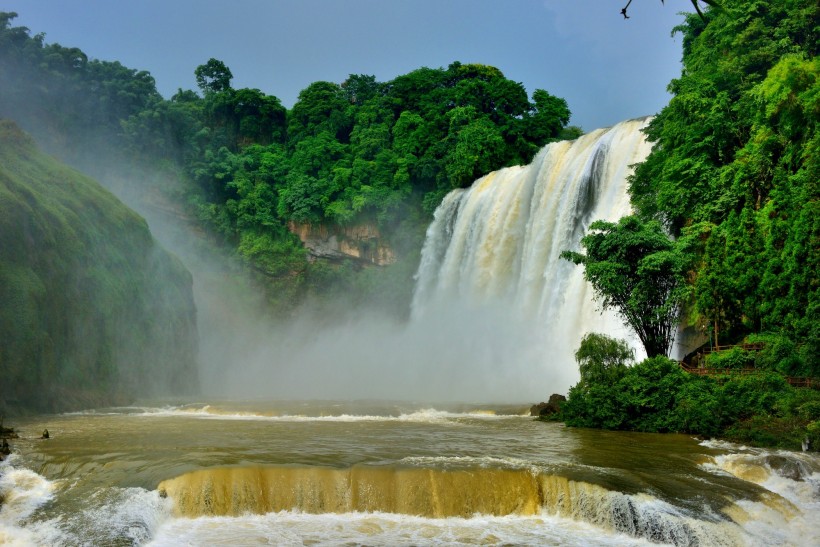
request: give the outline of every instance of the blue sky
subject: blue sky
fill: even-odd
[[[571,123],[589,130],[637,116],[655,113],[669,101],[665,86],[680,73],[681,37],[670,37],[671,29],[682,21],[681,11],[692,11],[689,0],[633,0],[627,21],[618,13],[627,0],[343,0],[0,0],[0,11],[18,12],[14,25],[45,33],[46,42],[80,48],[92,58],[118,61],[129,67],[152,72],[160,92],[167,98],[179,88],[195,90],[194,69],[212,57],[223,60],[234,74],[233,87],[254,87],[279,98],[290,108],[303,88],[318,79],[340,83],[350,74],[371,74],[383,82],[422,66],[445,67],[455,60],[495,65],[509,78],[522,83],[530,94],[539,87],[566,99],[573,113]]]

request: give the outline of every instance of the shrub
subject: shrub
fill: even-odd
[[[755,355],[755,367],[769,370],[773,370],[789,376],[803,375],[804,369],[804,363],[797,350],[797,346],[790,338],[780,335],[767,333],[763,334],[750,335],[746,340],[750,343],[763,343],[765,347]]]
[[[579,347],[575,354],[575,358],[578,363],[582,382],[587,384],[614,383],[624,376],[627,370],[627,365],[634,360],[634,352],[625,341],[597,333],[586,333],[583,338]]]
[[[755,363],[755,357],[753,352],[746,351],[738,347],[734,347],[728,350],[710,354],[706,356],[706,366],[709,368],[718,368],[735,369],[752,368]]]

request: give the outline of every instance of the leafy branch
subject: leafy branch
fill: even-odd
[[[714,9],[721,9],[720,5],[714,0],[700,0],[700,1]],[[705,20],[705,17],[698,4],[698,0],[691,0],[691,2],[701,19]],[[626,20],[629,18],[627,12],[628,8],[632,2],[632,0],[628,0],[627,4],[624,6],[620,12]],[[665,4],[664,0],[661,0],[662,4]]]

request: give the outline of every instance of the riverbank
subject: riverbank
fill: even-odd
[[[820,451],[820,390],[809,388],[796,388],[789,385],[782,375],[767,370],[751,375],[696,376],[682,371],[676,362],[663,358],[654,358],[616,371],[605,381],[583,380],[569,390],[567,400],[561,403],[558,411],[544,417],[545,421],[560,421],[568,426],[618,431],[630,431],[654,433],[682,433],[705,438],[719,439],[750,446],[798,451]],[[530,412],[540,412],[537,404]]]

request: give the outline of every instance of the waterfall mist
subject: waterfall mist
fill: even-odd
[[[632,164],[642,161],[650,149],[640,132],[647,120],[634,120],[586,135],[575,141],[555,143],[542,149],[529,166],[506,168],[477,180],[470,189],[452,191],[442,202],[429,226],[418,271],[410,321],[346,303],[324,303],[318,308],[275,319],[266,311],[263,292],[248,280],[228,252],[221,250],[196,229],[196,224],[154,189],[160,185],[177,183],[150,172],[124,174],[117,164],[100,161],[80,168],[93,175],[148,220],[152,233],[165,247],[178,255],[193,274],[199,333],[200,387],[204,395],[231,398],[354,399],[484,402],[536,402],[555,392],[564,392],[579,378],[573,354],[585,332],[596,331],[626,338],[630,335],[613,314],[598,314],[581,268],[557,257],[564,249],[577,249],[585,229],[594,219],[614,220],[629,212],[626,180]]]
[[[597,130],[574,141],[545,146],[528,166],[503,169],[477,180],[470,189],[451,191],[439,207],[428,230],[419,267],[411,320],[405,324],[359,310],[342,321],[316,329],[317,318],[306,315],[271,333],[246,362],[234,362],[221,384],[228,395],[324,398],[371,398],[443,401],[525,402],[543,399],[552,392],[565,392],[579,377],[573,355],[585,333],[593,331],[628,339],[640,358],[642,350],[614,313],[599,313],[581,268],[558,258],[563,249],[576,249],[588,225],[595,219],[614,220],[630,212],[626,181],[632,165],[643,160],[650,150],[641,133],[647,119],[626,121],[612,128]]]

